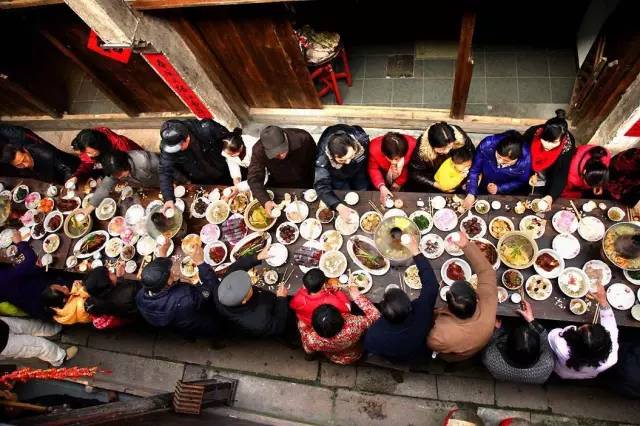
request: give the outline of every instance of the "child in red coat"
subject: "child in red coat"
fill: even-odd
[[[296,313],[298,320],[309,326],[311,325],[311,320],[313,312],[319,305],[328,304],[335,306],[342,314],[350,313],[350,302],[348,296],[343,292],[335,288],[327,289],[323,287],[327,279],[324,273],[319,268],[315,268],[308,271],[303,277],[303,281],[304,287],[299,290],[293,297],[290,302],[290,308]]]

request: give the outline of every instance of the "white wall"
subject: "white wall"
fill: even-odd
[[[619,0],[591,0],[590,4],[584,16],[576,37],[577,50],[580,68],[581,67],[603,24],[609,15],[617,6]]]

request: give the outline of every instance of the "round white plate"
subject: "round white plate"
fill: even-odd
[[[342,247],[343,241],[343,236],[338,231],[334,230],[328,230],[323,233],[320,237],[320,241],[323,247],[323,250],[327,251],[332,250],[338,250]]]
[[[215,241],[205,245],[204,250],[203,248],[204,254],[204,259],[206,263],[212,266],[216,266],[222,263],[226,260],[228,254],[228,250],[226,244],[220,241]],[[210,254],[210,250],[216,247],[222,247],[224,251],[224,256],[220,262],[216,262],[211,258]]]
[[[60,244],[60,237],[56,234],[49,234],[43,241],[42,247],[44,252],[49,254],[53,253],[59,248]]]
[[[170,240],[170,244],[167,250],[166,256],[171,256],[174,250],[174,244],[173,240]],[[156,247],[154,250],[154,256],[159,257],[160,255],[160,247],[156,242]]]
[[[125,214],[125,220],[126,224],[131,225],[135,225],[143,219],[145,215],[145,210],[142,206],[138,204],[134,204],[128,208]]]
[[[454,234],[457,234],[457,232],[455,232],[448,234],[444,239],[444,249],[447,253],[448,254],[452,256],[460,256],[464,253],[462,249],[460,249],[458,245],[454,243],[452,238]]]
[[[625,278],[632,284],[636,285],[640,285],[640,279],[635,279],[630,276],[629,271],[625,270],[623,272]]]
[[[300,228],[300,236],[307,240],[315,240],[321,235],[322,231],[322,224],[317,219],[313,218],[308,218],[301,223]]]
[[[631,308],[634,304],[636,298],[634,293],[631,288],[626,285],[622,283],[614,283],[609,286],[606,291],[607,295],[607,299],[612,307],[619,310],[627,310]]]
[[[452,230],[457,226],[458,220],[456,213],[451,209],[447,208],[443,208],[434,213],[433,220],[435,227],[440,230],[447,232]]]
[[[552,244],[552,248],[561,256],[565,259],[572,259],[576,257],[580,252],[580,248],[581,248],[579,240],[574,236],[570,234],[560,234],[553,238]]]
[[[539,275],[535,274],[527,279],[525,283],[525,290],[527,294],[530,298],[534,300],[541,301],[548,299],[552,294],[553,286],[550,280]],[[542,282],[546,285],[543,293],[534,293],[532,287],[537,279]]]
[[[426,258],[431,259],[435,259],[441,256],[445,249],[445,244],[443,239],[439,235],[432,233],[422,236],[419,247],[422,253]],[[429,254],[425,249],[427,242],[431,242],[437,244],[437,248],[435,252]]]
[[[566,233],[570,234],[574,232],[578,229],[579,224],[576,215],[572,211],[564,210],[559,210],[553,215],[552,220],[552,225],[555,230],[559,233]]]
[[[208,223],[202,227],[200,233],[200,237],[201,241],[205,244],[211,244],[219,239],[221,232],[219,226],[215,224]]]
[[[47,214],[47,215],[44,220],[45,229],[47,232],[54,233],[61,229],[63,225],[64,217],[62,213],[57,210],[54,210]],[[48,226],[49,222],[54,216],[59,216],[60,220],[60,224],[54,229]]]
[[[345,255],[341,252],[333,250],[334,251],[328,251],[323,253],[320,259],[319,263],[319,267],[324,273],[328,278],[336,278],[343,274],[346,270],[347,266],[347,260]],[[331,258],[334,263],[337,263],[337,267],[331,270],[328,269],[327,263]]]
[[[515,225],[514,225],[512,220],[505,216],[497,216],[492,219],[489,223],[488,229],[491,236],[492,236],[497,239],[498,239],[505,234],[500,235],[496,234],[497,233],[492,232],[492,224],[498,220],[502,220],[509,224],[510,228],[510,232],[511,231],[515,230]]]
[[[535,259],[533,265],[537,274],[543,277],[551,279],[556,278],[561,274],[565,267],[565,262],[561,255],[552,249],[542,249],[538,251],[537,259],[542,254],[547,253],[554,257],[560,264],[553,270],[548,272],[536,264]]]
[[[275,243],[270,246],[268,253],[268,257],[269,256],[266,260],[267,264],[273,267],[278,267],[286,263],[288,256],[288,251],[284,244],[279,243]]]
[[[164,204],[161,200],[153,200],[147,205],[145,209],[145,213],[146,215],[150,215],[153,209]]]
[[[227,203],[221,200],[220,200],[209,203],[205,212],[205,216],[208,222],[217,225],[223,223],[229,217],[230,209]],[[216,218],[214,215],[214,209],[220,213]]]
[[[427,227],[423,229],[420,230],[421,234],[424,235],[428,233],[429,233],[433,226],[433,219],[430,214],[425,211],[421,210],[417,210],[415,211],[409,215],[409,219],[413,221],[416,217],[421,216],[425,217],[428,219],[429,223]]]
[[[367,293],[372,287],[373,283],[373,279],[371,275],[368,271],[360,269],[361,270],[352,271],[350,278],[350,281],[354,275],[359,274],[365,275],[367,278],[367,284],[363,287],[359,287],[360,293],[363,294]]]
[[[114,199],[110,198],[104,198],[98,206],[95,211],[96,218],[100,220],[108,220],[112,218],[115,214],[117,210],[117,205]]]
[[[288,220],[295,223],[300,223],[305,220],[308,216],[309,212],[309,208],[307,204],[302,201],[298,200],[291,203],[285,208],[285,213]],[[295,219],[297,220],[292,220],[292,218]]]
[[[562,292],[566,295],[571,298],[581,298],[585,296],[589,291],[591,284],[590,280],[585,272],[578,268],[574,267],[571,267],[564,269],[558,278],[558,286]],[[579,279],[583,282],[582,288],[577,289],[574,293],[569,293],[568,285],[568,280],[571,275]]]
[[[137,241],[136,248],[138,253],[143,256],[146,256],[154,252],[156,248],[156,243],[155,239],[148,235],[144,235]]]
[[[105,254],[109,257],[113,258],[119,256],[124,246],[124,244],[120,238],[116,237],[110,239],[107,243],[105,247]]]
[[[207,214],[207,210],[210,203],[209,199],[203,196],[199,197],[195,197],[193,201],[190,206],[190,213],[193,218],[195,218],[199,219],[204,218]],[[205,204],[206,206],[204,212],[200,213],[196,212],[195,207],[195,205],[198,200],[202,200]]]
[[[291,222],[283,222],[277,227],[276,231],[276,235],[277,241],[281,243],[281,244],[288,245],[292,244],[296,242],[299,236],[299,231],[298,227],[295,223]],[[287,242],[283,240],[280,234],[280,232],[281,228],[286,225],[289,225],[295,229],[294,237],[292,241]]]
[[[602,285],[607,286],[610,282],[612,278],[612,272],[609,266],[604,262],[600,260],[590,260],[583,265],[582,270],[586,273],[588,266],[597,269],[601,269],[603,277],[602,280]],[[591,285],[591,291],[594,293],[597,287],[597,282],[590,279]]]
[[[337,216],[334,223],[335,229],[343,235],[352,235],[358,230],[359,226],[359,218],[353,216],[353,222],[347,223],[341,216]]]
[[[0,249],[4,249],[8,247],[12,244],[13,233],[14,229],[8,228],[6,228],[0,232]]]
[[[445,207],[446,205],[446,199],[442,196],[438,195],[431,198],[431,203],[433,208],[437,210],[439,210]]]
[[[403,276],[403,281],[409,288],[413,289],[418,290],[422,288],[422,282],[421,282],[417,266],[414,264],[405,269]],[[408,274],[415,274],[416,280],[408,279]]]
[[[579,224],[578,229],[578,234],[585,240],[591,242],[595,242],[600,241],[603,237],[605,233],[605,227],[602,221],[595,217],[591,216],[587,216],[582,219]]]
[[[529,232],[534,239],[538,239],[544,234],[546,227],[546,221],[534,215],[527,215],[522,218],[519,224],[519,230],[525,232]],[[542,225],[537,226],[533,226],[532,229],[528,229],[529,224],[534,221],[541,221]]]
[[[464,280],[468,281],[471,278],[472,272],[470,265],[466,261],[462,259],[449,259],[444,262],[441,268],[441,277],[444,283],[451,285],[456,281],[449,278],[446,273],[447,269],[450,264],[455,263],[459,264],[462,268],[465,275]]]
[[[486,233],[487,229],[487,225],[485,221],[479,216],[470,213],[460,220],[460,230],[466,232],[465,227],[464,229],[464,224],[470,221],[475,218],[480,225],[481,229],[477,234],[471,235],[467,234],[470,239],[477,238],[483,238]]]
[[[363,213],[361,217],[360,218],[360,229],[364,232],[370,234],[371,234],[376,231],[374,230],[366,230],[363,226],[363,221],[369,216],[375,216],[379,217],[380,221],[381,224],[382,220],[382,214],[381,216],[378,212],[372,211],[368,211],[364,213]]]

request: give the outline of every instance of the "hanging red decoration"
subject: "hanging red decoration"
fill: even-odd
[[[22,368],[6,374],[0,377],[0,383],[13,382],[26,382],[30,380],[42,379],[43,380],[54,380],[73,379],[83,377],[94,377],[96,373],[110,374],[110,371],[102,370],[97,367],[64,367],[60,368],[42,369]]]
[[[123,63],[128,63],[132,54],[132,48],[107,49],[102,48],[99,44],[100,40],[96,33],[91,29],[88,41],[87,48],[101,55],[116,61]]]

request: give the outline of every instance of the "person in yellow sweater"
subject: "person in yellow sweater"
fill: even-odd
[[[441,164],[434,176],[435,181],[443,192],[452,192],[461,187],[466,179],[472,164],[474,151],[465,146],[451,151],[451,156]]]

